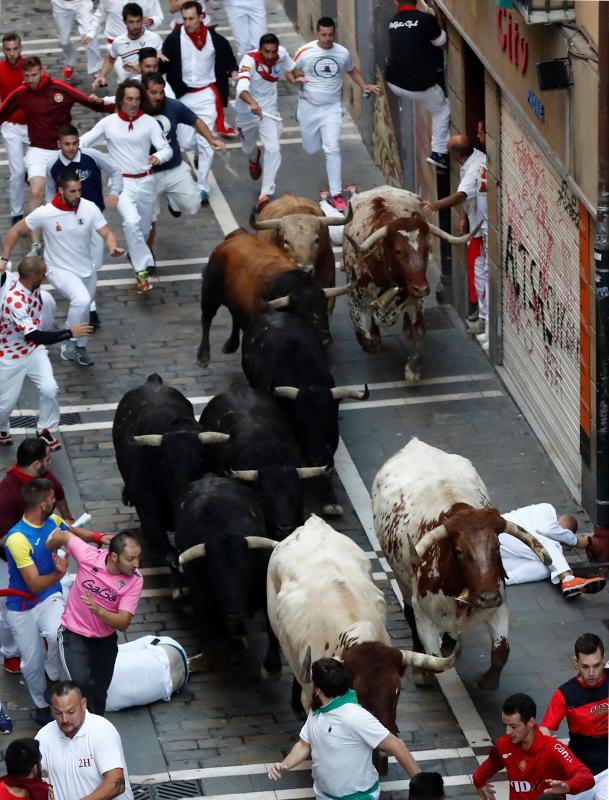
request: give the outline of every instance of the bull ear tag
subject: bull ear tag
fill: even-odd
[[[418,553],[410,535],[407,536],[411,563],[415,569],[419,569],[421,566],[421,559]]]

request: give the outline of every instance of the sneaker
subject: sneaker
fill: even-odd
[[[62,449],[62,445],[53,435],[48,429],[44,429],[36,433],[37,437],[43,440],[47,445],[52,452]]]
[[[564,599],[568,599],[583,594],[595,594],[603,590],[606,584],[606,578],[598,576],[586,579],[579,577],[574,577],[570,579],[564,579],[561,583],[561,588]]]
[[[171,215],[175,218],[177,218],[181,217],[182,213],[181,211],[176,211],[178,210],[173,209],[168,200],[168,210]]]
[[[42,708],[36,708],[33,715],[33,719],[38,725],[43,726],[53,721],[53,718],[50,707],[47,706]]]
[[[357,194],[359,190],[357,185],[352,183],[348,184],[347,183],[346,190],[350,200],[352,198]]]
[[[101,325],[101,321],[96,310],[94,310],[89,312],[89,323],[94,329],[94,330],[98,329]]]
[[[260,163],[261,157],[261,149],[257,147],[256,157],[254,161],[250,160],[248,162],[248,166],[249,172],[251,179],[255,181],[260,179],[262,172],[262,168]]]
[[[68,81],[71,80],[74,74],[74,69],[72,66],[68,65],[64,65],[62,73],[63,75],[64,80]]]
[[[207,206],[209,203],[209,193],[205,190],[200,190],[200,197],[201,203],[200,203],[202,207]]]
[[[66,361],[74,361],[76,358],[76,344],[74,340],[69,340],[61,344],[61,349],[60,354],[62,359]]]
[[[490,349],[489,340],[487,339],[481,342],[480,342],[482,350],[486,353],[488,354]]]
[[[15,225],[16,224],[24,218],[24,214],[19,214],[11,217],[11,225]]]
[[[148,279],[148,272],[145,270],[136,273],[136,278],[137,282],[136,289],[137,293],[140,295],[144,294],[148,292],[153,288]]]
[[[440,153],[432,151],[430,155],[425,160],[440,170],[447,170],[449,167],[449,157],[447,153]]]
[[[489,341],[489,336],[488,331],[485,330],[485,331],[479,334],[475,337],[479,344],[484,347],[484,345],[488,345]]]
[[[7,431],[0,431],[0,445],[5,446],[12,446],[13,442],[11,433]]]
[[[328,189],[324,187],[319,193],[320,201],[329,201],[330,197],[330,193]]]
[[[27,254],[27,257],[40,257],[43,251],[43,247],[42,243],[38,242],[37,243],[33,243],[30,249]]]
[[[485,321],[479,318],[474,322],[470,322],[466,321],[466,333],[473,335],[479,335],[485,332]]]
[[[220,129],[216,128],[217,133],[222,137],[232,139],[239,137],[239,133],[237,129],[226,126]]]
[[[332,196],[331,203],[335,209],[341,213],[344,213],[347,209],[347,205],[342,195],[343,194],[337,194]]]
[[[13,730],[14,725],[12,719],[9,717],[0,704],[0,733],[5,734],[10,734]]]
[[[75,359],[78,364],[82,366],[92,366],[94,363],[94,361],[89,354],[87,350],[86,346],[76,346],[76,352]]]
[[[4,669],[7,673],[14,674],[21,674],[21,664],[20,657],[16,656],[17,657],[4,658]]]
[[[479,312],[477,308],[475,308],[471,313],[467,315],[466,320],[469,322],[476,322],[479,318]]]
[[[259,198],[256,204],[255,211],[256,209],[256,214],[260,213],[266,205],[267,206],[271,201],[273,197],[268,195],[263,195],[259,197]]]

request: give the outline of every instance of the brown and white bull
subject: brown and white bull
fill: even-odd
[[[360,547],[313,514],[305,524],[276,546],[270,558],[267,576],[267,605],[270,622],[294,675],[292,706],[295,710],[309,710],[313,704],[310,664],[322,657],[340,658],[353,676],[353,686],[360,702],[393,733],[397,733],[396,708],[401,686],[401,678],[407,664],[439,672],[454,665],[454,658],[436,658],[392,647],[386,627],[386,604],[382,593],[373,583],[369,559]]]
[[[449,454],[415,438],[384,464],[373,482],[372,497],[375,529],[383,550],[395,574],[404,599],[404,614],[411,628],[415,650],[437,656],[458,652],[462,639],[474,623],[484,622],[490,633],[492,644],[490,668],[479,679],[480,688],[495,689],[499,685],[500,675],[509,655],[508,633],[509,617],[505,594],[504,574],[499,551],[499,534],[506,531],[522,541],[548,566],[551,560],[549,554],[531,535],[515,524],[504,519],[491,505],[487,489],[470,461],[456,454]],[[428,671],[416,669],[414,675],[416,685],[427,685],[434,679]]]
[[[421,358],[424,332],[423,301],[430,291],[426,275],[429,250],[429,233],[453,244],[466,244],[473,234],[460,237],[450,235],[423,219],[422,202],[418,196],[408,191],[386,185],[358,194],[352,198],[353,219],[346,225],[343,247],[343,264],[351,283],[357,283],[350,297],[350,315],[358,341],[365,352],[377,352],[382,346],[379,326],[391,326],[403,314],[403,331],[409,330],[415,346],[415,353],[405,365],[405,380],[415,382],[421,378]]]
[[[286,194],[266,205],[256,219],[254,210],[250,218],[250,226],[259,232],[259,237],[263,240],[274,244],[281,248],[303,269],[313,272],[320,286],[325,287],[335,287],[335,259],[329,233],[329,226],[345,225],[352,215],[351,209],[346,217],[338,213],[332,217],[326,217],[316,202],[305,197]]]

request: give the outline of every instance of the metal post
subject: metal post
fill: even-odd
[[[599,1],[598,122],[598,201],[596,235],[594,254],[595,268],[596,352],[596,523],[593,545],[597,559],[607,560],[609,548],[609,74],[609,3]]]

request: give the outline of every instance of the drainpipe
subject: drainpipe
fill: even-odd
[[[592,561],[609,561],[609,2],[599,2],[599,40],[598,87],[598,199],[596,236],[594,253],[595,273],[596,354],[596,479],[595,530],[588,554]]]

